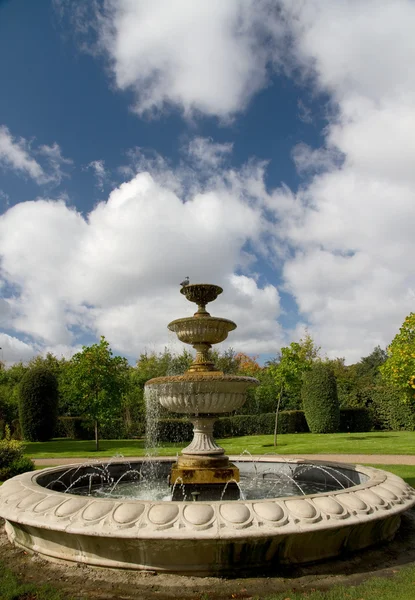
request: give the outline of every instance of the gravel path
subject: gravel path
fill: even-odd
[[[386,455],[378,454],[374,455],[362,454],[306,454],[300,455],[284,454],[280,457],[290,459],[301,459],[363,464],[367,463],[380,464],[415,465],[415,455]],[[34,459],[35,466],[54,466],[72,464],[80,464],[90,462],[96,462],[109,461],[110,457],[99,457],[87,458],[52,458]],[[124,457],[131,461],[142,460],[144,457]],[[232,460],[237,460],[238,456],[232,456]],[[260,456],[253,456],[253,458],[260,458]]]

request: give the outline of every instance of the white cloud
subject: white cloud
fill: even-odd
[[[35,347],[10,335],[0,332],[0,360],[9,366],[17,362],[26,362],[35,356],[37,352]]]
[[[281,219],[279,232],[290,245],[293,253],[284,264],[285,288],[293,294],[302,314],[310,322],[310,331],[331,356],[340,355],[353,362],[377,345],[387,346],[407,313],[413,310],[413,293],[415,278],[412,261],[415,250],[413,227],[415,220],[415,200],[413,163],[415,131],[415,74],[408,66],[415,60],[413,33],[415,25],[415,4],[408,1],[327,2],[323,0],[315,0],[305,3],[285,2],[285,17],[293,34],[292,57],[296,67],[301,66],[304,77],[312,80],[316,90],[330,94],[332,105],[323,148],[312,149],[302,144],[293,150],[298,171],[316,174],[294,195],[286,191],[275,196],[280,202],[276,210]]]
[[[112,191],[107,201],[98,204],[85,219],[62,201],[41,200],[17,204],[0,217],[0,254],[2,258],[2,277],[16,292],[7,300],[9,328],[31,336],[40,348],[70,346],[76,342],[78,332],[85,330],[97,335],[104,334],[118,351],[135,357],[146,348],[161,349],[172,340],[166,328],[168,321],[195,312],[179,292],[179,282],[188,274],[193,282],[206,281],[223,285],[225,292],[212,308],[212,313],[237,320],[238,328],[230,337],[229,344],[239,349],[266,352],[276,351],[283,334],[276,320],[280,312],[278,291],[272,286],[259,288],[249,267],[250,261],[255,261],[253,250],[247,251],[246,245],[260,248],[264,227],[261,195],[248,188],[254,170],[253,166],[239,172],[215,169],[211,179],[185,201],[156,173],[142,172]],[[181,169],[174,175],[180,180]],[[255,324],[251,317],[255,308]]]
[[[159,0],[151,2],[144,0],[107,0],[102,4],[85,5],[61,1],[55,2],[61,13],[68,8],[78,33],[84,34],[82,45],[83,50],[90,41],[91,30],[96,33],[98,40],[91,50],[95,53],[101,51],[107,56],[116,86],[122,90],[133,90],[135,97],[134,109],[138,114],[158,112],[168,105],[178,107],[188,117],[200,112],[227,120],[245,107],[253,95],[267,83],[267,63],[275,60],[270,50],[275,50],[275,41],[268,47],[263,44],[264,39],[271,40],[280,29],[278,22],[274,23],[274,33],[269,30],[269,19],[277,9],[275,3],[268,0],[211,0],[207,2],[203,0]]]
[[[195,137],[189,144],[188,149],[188,153],[195,163],[203,168],[207,168],[211,169],[222,165],[228,155],[232,152],[233,144],[229,143],[214,143],[211,139],[200,137]]]
[[[43,344],[72,344],[72,327],[90,327],[93,332],[106,334],[122,351],[136,353],[143,347],[165,345],[165,323],[183,313],[183,299],[176,290],[184,276],[222,283],[227,294],[215,304],[239,323],[229,343],[254,351],[276,351],[283,338],[275,319],[280,311],[277,291],[273,287],[258,289],[253,271],[258,256],[269,258],[277,273],[282,268],[285,288],[297,302],[301,318],[324,351],[353,361],[370,352],[375,344],[386,346],[413,305],[415,280],[413,267],[415,200],[413,163],[415,132],[415,44],[415,3],[409,0],[356,0],[292,2],[180,0],[175,1],[107,0],[99,11],[93,2],[99,50],[107,55],[116,87],[135,93],[135,110],[140,114],[157,112],[168,106],[178,107],[187,117],[202,113],[228,120],[244,108],[255,93],[267,83],[267,65],[285,63],[286,73],[330,97],[323,146],[314,149],[302,143],[292,150],[298,171],[308,176],[296,193],[284,187],[268,192],[264,182],[265,163],[251,163],[239,170],[225,167],[231,146],[194,139],[188,149],[194,169],[185,161],[175,170],[156,154],[149,160],[140,149],[131,152],[124,173],[130,179],[112,192],[107,202],[99,204],[85,219],[62,203],[42,201],[14,206],[1,218],[0,241],[4,278],[21,290],[9,303],[12,326],[41,340]],[[36,179],[39,175],[27,142],[13,140],[6,130],[2,162]],[[281,40],[290,41],[283,56]],[[301,118],[309,118],[300,105]]]
[[[15,138],[6,126],[2,125],[0,128],[0,165],[3,169],[15,171],[31,178],[38,184],[59,184],[64,174],[61,166],[72,164],[72,161],[63,157],[59,146],[55,142],[52,146],[42,145],[36,149],[32,149],[31,144],[23,138]],[[44,157],[46,164],[42,166],[41,162],[35,156],[43,158]]]
[[[109,175],[105,167],[105,160],[94,160],[89,163],[86,167],[86,169],[91,169],[93,172],[96,179],[96,185],[99,190],[103,191],[104,187],[108,180]]]
[[[26,140],[22,139],[14,139],[7,127],[3,126],[0,127],[0,163],[5,168],[10,168],[28,175],[36,181],[41,181],[44,177],[44,173],[42,168],[36,160],[30,156],[30,152]]]

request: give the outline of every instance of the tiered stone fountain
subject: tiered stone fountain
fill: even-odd
[[[185,286],[181,290],[188,300],[197,304],[198,309],[194,316],[178,319],[169,324],[168,328],[177,334],[180,341],[192,345],[196,351],[196,358],[187,372],[183,376],[160,377],[147,382],[146,389],[153,393],[162,406],[170,411],[189,415],[194,427],[194,436],[192,441],[184,450],[172,468],[170,476],[174,500],[206,500],[235,499],[239,498],[239,468],[230,462],[223,449],[217,445],[213,437],[213,428],[217,415],[230,412],[241,407],[245,401],[247,388],[260,384],[257,380],[251,377],[227,375],[216,369],[208,354],[212,345],[222,342],[228,337],[228,333],[236,328],[236,324],[228,319],[213,317],[206,311],[206,305],[216,299],[223,290],[219,286],[208,284],[195,284]]]
[[[0,488],[0,516],[6,520],[6,531],[11,542],[50,559],[71,561],[104,567],[149,570],[198,575],[233,574],[268,568],[276,575],[280,564],[303,563],[330,558],[392,539],[399,525],[401,513],[415,505],[415,491],[400,478],[387,472],[369,467],[323,462],[310,463],[304,459],[284,460],[276,456],[256,458],[240,457],[231,463],[213,439],[212,430],[216,415],[235,410],[243,404],[247,387],[258,384],[254,378],[227,376],[213,368],[208,352],[211,345],[224,340],[236,326],[232,321],[209,316],[205,307],[223,290],[213,285],[192,285],[181,289],[184,295],[199,305],[195,316],[173,321],[169,326],[183,342],[192,344],[198,353],[188,373],[181,376],[152,379],[146,386],[168,410],[189,415],[194,425],[194,439],[175,462],[168,458],[157,459],[158,469],[152,469],[154,460],[119,460],[45,469],[20,475],[5,482]],[[161,500],[147,485],[149,473],[160,473],[156,484],[162,486],[168,476],[173,499],[167,486]],[[239,496],[236,485],[240,477],[245,496]],[[127,495],[120,491],[124,483],[131,488]],[[146,494],[139,488],[143,482]]]

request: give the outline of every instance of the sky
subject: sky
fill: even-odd
[[[181,348],[167,330],[168,322],[195,312],[180,293],[180,281],[216,283],[224,290],[209,312],[235,321],[238,326],[223,345],[266,360],[308,331],[324,355],[354,363],[378,345],[386,348],[415,304],[415,69],[415,1],[403,0],[163,0],[0,0],[0,358],[9,365],[48,352],[67,357],[105,335],[115,352],[134,362],[141,353]]]

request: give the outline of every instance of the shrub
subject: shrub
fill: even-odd
[[[24,438],[31,441],[46,441],[52,438],[56,425],[58,398],[58,382],[55,374],[43,366],[30,368],[25,374],[22,379],[20,387],[20,395],[19,410],[22,433]]]
[[[312,433],[333,433],[339,430],[340,418],[336,379],[329,365],[322,363],[315,363],[308,372],[304,373],[304,380],[302,388],[302,392],[303,407],[308,425]]]
[[[54,437],[62,437],[77,440],[89,440],[94,439],[94,423],[90,418],[81,416],[63,416],[58,418],[54,434]],[[139,422],[132,422],[127,426],[122,418],[104,422],[100,426],[100,437],[103,439],[126,439],[140,437],[144,435],[145,431],[145,423],[143,420]]]
[[[24,456],[23,451],[24,447],[22,443],[16,440],[12,440],[10,437],[10,429],[6,426],[5,438],[0,441],[0,481],[4,481],[14,476],[34,469],[34,464],[28,457]]]
[[[94,439],[94,425],[92,420],[81,416],[61,416],[63,417],[58,417],[54,433],[54,437],[63,438],[67,438],[75,440],[87,440]]]
[[[226,417],[219,418],[216,422],[214,428],[214,435],[219,438],[244,436],[247,435],[268,435],[273,434],[275,422],[275,413],[265,413],[257,415],[249,415]],[[304,415],[303,411],[294,411],[281,411],[279,414],[278,433],[301,433],[309,431]]]
[[[214,425],[214,437],[219,438],[234,437],[250,435],[263,435],[272,434],[274,430],[275,417],[275,413],[264,413],[257,415],[238,415],[219,418]],[[174,443],[187,442],[191,441],[193,434],[193,427],[190,419],[160,419],[156,425],[157,430],[155,436],[159,442],[170,442]],[[284,411],[280,413],[280,417],[278,429],[279,433],[293,433],[308,432],[308,428],[303,411]]]
[[[340,421],[339,432],[366,432],[372,430],[372,423],[370,411],[366,408],[360,407],[358,408],[345,408],[340,410]]]
[[[405,392],[391,386],[380,385],[364,389],[365,402],[370,413],[373,424],[376,429],[387,430],[404,430],[415,431],[415,408],[411,400],[406,396]]]
[[[156,440],[164,442],[171,442],[175,443],[184,442],[191,442],[193,435],[193,424],[187,419],[180,419],[170,418],[168,419],[161,419],[155,424],[156,430],[153,435]]]

